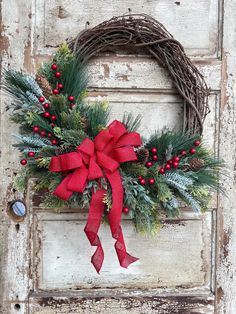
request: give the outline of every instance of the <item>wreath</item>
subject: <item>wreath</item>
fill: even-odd
[[[95,268],[99,273],[105,255],[97,232],[103,219],[109,223],[120,265],[126,267],[137,259],[127,253],[120,223],[122,214],[131,217],[137,231],[155,235],[159,228],[161,215],[178,216],[184,203],[198,213],[204,211],[210,202],[212,189],[219,190],[218,172],[222,169],[222,162],[214,158],[212,154],[202,143],[201,134],[203,121],[208,109],[207,104],[207,89],[203,77],[185,54],[181,45],[155,20],[146,16],[125,16],[112,19],[80,34],[75,40],[60,46],[50,61],[43,63],[34,77],[13,69],[5,70],[2,88],[14,99],[7,108],[10,112],[11,120],[19,125],[19,133],[13,135],[18,143],[13,145],[20,150],[22,157],[20,162],[23,167],[19,172],[15,184],[18,190],[25,188],[28,177],[37,177],[36,190],[47,190],[42,206],[57,208],[65,207],[88,208],[88,217],[85,232],[90,243],[97,248],[91,260]],[[142,46],[169,70],[177,89],[184,99],[185,132],[163,131],[154,133],[144,143],[137,131],[141,120],[140,116],[134,117],[130,114],[124,114],[122,121],[115,120],[109,124],[109,105],[106,101],[89,102],[86,97],[88,95],[87,86],[88,78],[86,61],[99,52],[123,45],[137,47]]]

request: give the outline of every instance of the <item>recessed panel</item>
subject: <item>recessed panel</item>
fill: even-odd
[[[35,0],[37,6],[35,21],[35,37],[37,41],[37,46],[41,48],[46,47],[54,47],[62,42],[67,38],[73,38],[86,27],[92,27],[112,17],[127,14],[130,7],[133,13],[145,13],[160,21],[175,38],[180,41],[190,55],[207,55],[216,56],[218,47],[218,26],[219,22],[218,15],[218,0],[183,0],[179,1],[153,0],[139,1],[131,0],[127,3],[126,1],[117,1],[112,3],[108,0],[104,0],[96,3],[92,0],[85,1],[79,0],[61,1],[51,0],[53,1]]]
[[[95,249],[91,246],[83,231],[86,221],[79,219],[79,214],[68,213],[56,214],[44,212],[40,214],[40,218],[35,236],[35,246],[41,245],[35,257],[36,264],[35,269],[39,289],[59,289],[97,287],[124,287],[131,288],[138,287],[142,288],[149,287],[173,287],[177,286],[188,287],[198,287],[208,284],[210,268],[210,241],[211,223],[210,214],[206,214],[203,219],[182,220],[164,223],[158,235],[154,238],[137,234],[131,221],[123,221],[122,226],[128,252],[140,259],[125,269],[120,267],[115,252],[114,241],[111,236],[109,226],[103,224],[98,232],[105,252],[105,260],[99,276],[89,261]]]

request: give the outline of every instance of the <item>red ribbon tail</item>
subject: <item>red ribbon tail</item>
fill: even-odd
[[[112,236],[116,240],[115,247],[120,265],[122,267],[126,268],[132,263],[138,260],[138,258],[134,257],[127,253],[122,230],[120,224],[122,212],[123,198],[123,190],[121,178],[118,170],[110,174],[106,175],[110,183],[112,190],[112,207],[108,215]]]
[[[96,250],[91,259],[91,262],[95,268],[97,272],[98,273],[99,273],[103,263],[104,257],[104,253],[100,240],[98,236],[98,232],[101,222],[105,204],[103,202],[105,191],[106,190],[102,189],[94,193],[93,193],[91,202],[88,215],[87,223],[84,229],[84,230],[91,245],[97,247]]]
[[[126,268],[132,263],[138,260],[138,258],[132,256],[128,253],[126,252],[126,248],[123,236],[123,233],[121,227],[119,229],[117,240],[115,244],[115,247],[119,261],[120,265],[125,268]]]

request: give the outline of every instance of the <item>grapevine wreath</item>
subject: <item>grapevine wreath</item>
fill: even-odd
[[[88,217],[85,232],[91,244],[97,247],[91,260],[98,273],[102,266],[104,255],[98,232],[102,219],[109,223],[120,265],[126,267],[137,259],[127,253],[120,223],[122,213],[132,218],[137,231],[155,234],[159,227],[159,215],[177,216],[183,203],[198,213],[206,209],[211,198],[210,191],[219,189],[218,175],[222,165],[202,143],[201,136],[203,121],[208,110],[207,101],[208,90],[202,76],[186,55],[181,45],[155,20],[145,15],[130,15],[112,19],[82,33],[74,40],[60,46],[50,61],[46,62],[39,68],[35,78],[14,69],[5,70],[2,88],[15,99],[8,107],[12,122],[19,124],[19,133],[14,135],[17,141],[14,145],[20,150],[22,157],[20,162],[23,167],[18,175],[15,183],[18,189],[25,187],[28,177],[37,177],[36,190],[47,190],[42,206],[56,208],[67,207],[88,208]],[[156,132],[143,142],[138,132],[141,116],[134,117],[130,114],[124,114],[123,120],[109,123],[109,106],[105,101],[88,102],[86,85],[88,81],[86,61],[96,54],[122,46],[137,48],[141,46],[168,70],[176,87],[184,101],[184,132],[165,131]]]

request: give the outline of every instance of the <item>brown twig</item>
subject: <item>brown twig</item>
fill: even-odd
[[[208,104],[208,99],[209,91],[202,75],[196,67],[186,55],[182,46],[165,28],[163,25],[148,15],[142,14],[133,15],[129,14],[123,16],[115,17],[98,25],[94,28],[85,30],[69,43],[71,49],[79,55],[85,62],[100,52],[110,51],[108,49],[121,47],[130,48],[142,47],[149,54],[165,67],[168,71],[178,92],[184,100],[184,128],[192,133],[202,133],[203,129],[203,124],[205,117],[209,111]]]

